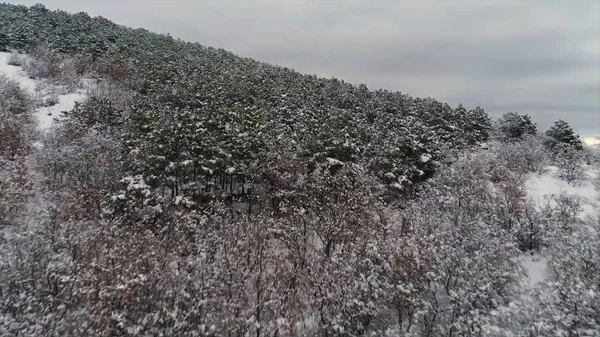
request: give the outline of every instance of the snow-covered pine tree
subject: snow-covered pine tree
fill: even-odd
[[[497,120],[498,128],[501,134],[501,137],[506,140],[518,140],[522,139],[526,135],[535,135],[537,132],[536,124],[532,122],[531,117],[526,114],[521,114],[514,112],[507,112],[502,117]]]
[[[579,135],[575,133],[570,125],[566,121],[562,120],[558,120],[544,133],[547,138],[545,143],[547,147],[553,150],[560,144],[565,144],[570,146],[577,150],[583,150],[583,144],[580,139]],[[560,151],[561,147],[555,150]]]

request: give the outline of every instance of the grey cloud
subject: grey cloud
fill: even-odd
[[[88,1],[50,0],[42,2],[50,8],[59,8],[69,11],[86,11],[92,15],[102,15],[121,24],[136,26],[212,46],[225,48],[241,55],[293,68],[301,72],[341,78],[350,82],[367,84],[371,89],[384,88],[401,91],[416,96],[431,96],[453,104],[480,105],[495,117],[508,110],[531,114],[542,128],[548,126],[557,118],[568,120],[581,134],[600,135],[600,3],[593,0],[562,2],[518,1],[489,1],[483,2],[461,1],[257,1]]]

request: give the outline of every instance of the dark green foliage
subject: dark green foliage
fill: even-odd
[[[469,145],[472,145],[487,141],[489,139],[492,128],[491,120],[485,112],[482,107],[476,107],[475,109],[467,111],[466,124],[462,125],[462,129],[464,134],[463,138],[464,137]]]
[[[84,125],[91,127],[98,125],[105,126],[115,127],[123,122],[121,114],[111,101],[106,99],[93,96],[88,98],[84,104],[75,101],[75,106],[73,110],[68,113],[68,116],[80,122]]]
[[[499,125],[499,129],[502,134],[502,138],[509,140],[521,140],[527,134],[531,135],[535,135],[537,133],[536,124],[531,121],[531,117],[526,114],[520,114],[513,112],[508,112],[501,117],[498,121]]]
[[[549,149],[558,149],[561,144],[570,146],[577,150],[583,150],[583,144],[578,134],[575,134],[572,128],[568,123],[563,120],[557,120],[551,128],[546,131],[545,134],[547,137],[545,144]]]
[[[0,8],[0,37],[5,37],[7,47],[23,51],[31,51],[38,46],[45,46],[59,55],[75,56],[82,67],[94,68],[102,77],[125,86],[138,94],[130,112],[117,111],[107,102],[92,100],[84,106],[78,106],[72,114],[86,124],[122,128],[124,145],[133,155],[123,160],[130,161],[131,174],[149,175],[148,180],[162,186],[168,183],[176,195],[183,186],[207,185],[209,179],[224,172],[242,174],[251,179],[258,178],[268,165],[267,156],[276,160],[284,154],[290,154],[313,165],[320,164],[332,159],[361,165],[395,190],[408,191],[407,187],[427,179],[434,172],[441,148],[459,150],[485,140],[489,137],[490,121],[482,108],[468,110],[462,106],[454,108],[430,98],[421,99],[388,90],[369,91],[365,85],[356,86],[337,79],[324,79],[240,57],[224,50],[176,40],[169,36],[151,33],[143,29],[132,29],[117,25],[101,17],[93,18],[84,13],[71,14],[61,11],[50,11],[39,5],[28,7],[2,4]]]
[[[9,51],[8,48],[9,41],[8,36],[7,36],[1,32],[0,33],[0,52],[7,52]]]

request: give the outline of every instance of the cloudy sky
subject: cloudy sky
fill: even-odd
[[[221,1],[49,0],[11,1],[29,5],[40,2],[50,9],[59,8],[70,12],[85,11],[92,15],[101,15],[120,24],[143,28],[211,46],[225,48],[241,55],[293,68],[301,72],[336,77],[355,83],[366,83],[371,89],[384,88],[401,91],[416,96],[430,96],[454,105],[461,103],[469,107],[480,105],[495,118],[508,110],[532,115],[542,130],[559,118],[569,121],[582,136],[600,136],[600,0],[526,1],[386,1],[382,0],[366,1]]]

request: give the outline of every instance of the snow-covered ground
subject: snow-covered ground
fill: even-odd
[[[35,95],[36,91],[36,81],[30,78],[21,67],[17,66],[8,65],[9,58],[11,54],[4,52],[0,52],[0,73],[4,74],[9,78],[19,83],[20,87],[28,92],[32,95]]]
[[[531,174],[526,184],[528,197],[535,202],[542,204],[545,202],[544,197],[551,195],[558,195],[561,193],[578,196],[581,202],[582,210],[580,217],[583,220],[587,220],[588,217],[595,214],[595,207],[598,202],[599,195],[592,184],[592,180],[597,176],[594,167],[588,165],[584,167],[588,178],[575,185],[569,184],[564,180],[559,179],[556,175],[559,168],[550,165],[547,172],[542,175]]]
[[[79,102],[83,101],[86,97],[84,90],[78,90],[78,92],[64,95],[59,95],[59,100],[58,104],[52,106],[46,107],[41,107],[37,108],[34,114],[38,122],[39,129],[44,130],[51,128],[55,120],[60,119],[62,111],[68,111],[74,108],[75,102]]]
[[[558,179],[557,174],[558,168],[554,166],[549,166],[546,173],[540,175],[534,174],[530,174],[526,183],[527,193],[527,197],[531,200],[541,205],[547,202],[546,197],[563,193],[574,196],[578,196],[580,198],[582,209],[579,215],[580,219],[585,221],[596,214],[598,205],[600,198],[600,193],[596,190],[592,184],[592,180],[595,178],[597,173],[595,168],[591,166],[585,166],[584,168],[588,178],[580,182],[576,185],[569,184],[564,180]],[[547,264],[547,258],[542,254],[536,253],[532,255],[528,253],[521,258],[521,263],[526,271],[528,278],[528,286],[532,288],[537,284],[548,279]]]
[[[87,96],[87,88],[94,84],[93,80],[84,79],[80,81],[83,86],[72,93],[67,93],[58,95],[58,103],[52,106],[44,107],[38,107],[33,114],[38,126],[39,130],[47,130],[52,127],[54,121],[60,118],[62,111],[68,111],[72,110],[76,102],[82,102]],[[4,74],[13,80],[19,83],[20,87],[30,93],[34,99],[45,99],[53,92],[61,92],[65,90],[57,86],[48,85],[39,80],[31,79],[20,66],[16,66],[8,65],[8,61],[11,54],[4,52],[0,52],[0,73]]]
[[[527,284],[529,287],[533,287],[539,283],[547,279],[548,276],[546,268],[547,261],[546,257],[536,254],[531,255],[527,254],[521,257],[521,263],[525,270],[527,274]]]

